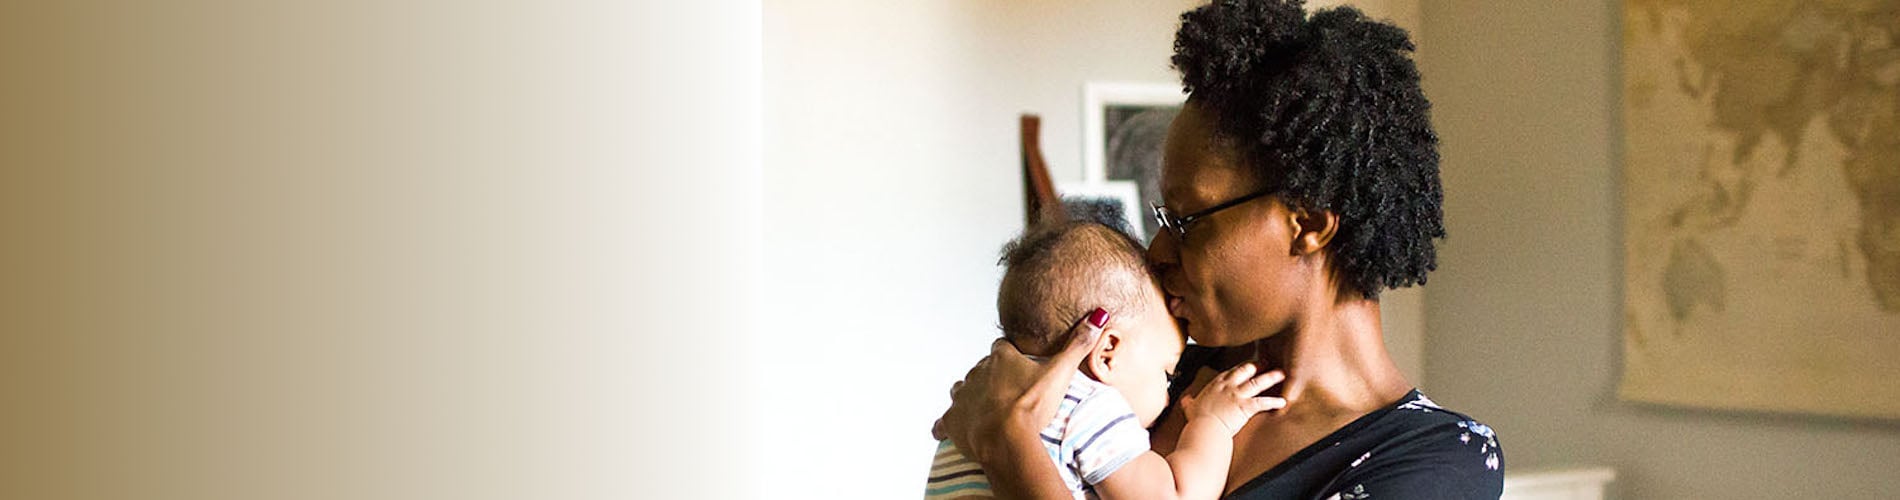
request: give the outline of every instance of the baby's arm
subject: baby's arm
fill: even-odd
[[[1184,499],[1215,499],[1221,495],[1233,453],[1233,437],[1254,414],[1285,407],[1285,399],[1255,396],[1285,378],[1279,371],[1272,371],[1256,376],[1253,364],[1244,364],[1217,376],[1201,390],[1199,396],[1184,397],[1179,407],[1186,414],[1187,422],[1180,435],[1176,449],[1165,458],[1152,451],[1144,452],[1095,485],[1097,493],[1105,499],[1139,498]]]

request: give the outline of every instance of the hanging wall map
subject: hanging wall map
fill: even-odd
[[[1625,363],[1620,395],[1627,400],[1687,406],[1900,419],[1900,0],[1625,0],[1624,34]]]

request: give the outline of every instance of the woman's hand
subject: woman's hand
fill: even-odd
[[[1052,420],[1081,361],[1100,345],[1102,329],[1109,319],[1108,311],[1097,308],[1075,325],[1063,350],[1043,363],[1034,362],[1001,338],[992,343],[992,354],[978,362],[952,389],[952,404],[933,428],[933,435],[939,439],[949,439],[961,450],[984,467],[999,489],[1012,479],[1040,477],[1042,468],[1054,472],[1053,464],[1045,459],[1039,460],[1050,467],[1039,467],[1019,455],[1044,456],[1037,433]],[[1030,489],[1041,489],[1041,481],[1023,480]]]

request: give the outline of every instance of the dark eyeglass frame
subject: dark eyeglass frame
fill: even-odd
[[[1185,216],[1176,217],[1168,208],[1160,204],[1151,203],[1151,210],[1160,228],[1170,231],[1178,241],[1184,239],[1191,225],[1219,211],[1236,206],[1260,198],[1278,193],[1277,189],[1267,189],[1230,200]]]

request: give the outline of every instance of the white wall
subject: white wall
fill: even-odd
[[[1615,400],[1622,339],[1619,117],[1621,1],[1553,2],[1445,0],[1424,3],[1423,74],[1442,138],[1449,237],[1426,304],[1431,341],[1427,346],[1428,384],[1437,396],[1498,428],[1511,471],[1574,464],[1608,464],[1619,471],[1611,490],[1621,498],[1900,498],[1900,428],[1893,424],[1645,407]]]
[[[775,463],[766,476],[800,486],[802,496],[886,497],[918,495],[928,468],[930,423],[947,403],[946,391],[995,336],[996,251],[1021,225],[1021,186],[1016,116],[1025,111],[1042,115],[1045,155],[1057,179],[1080,179],[1080,88],[1089,80],[1179,82],[1168,63],[1179,15],[1198,1],[769,1],[765,3],[765,196],[766,336],[761,346],[769,440],[760,443]],[[1393,294],[1395,333],[1400,363],[1417,373],[1423,305],[1417,291]],[[1369,12],[1415,23],[1416,2],[1388,2]]]

